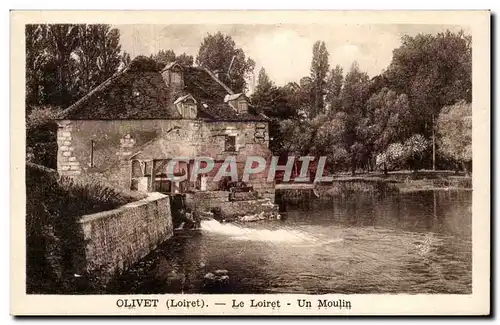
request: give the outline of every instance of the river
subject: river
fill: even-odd
[[[471,222],[472,191],[426,191],[382,197],[360,195],[346,199],[337,199],[327,203],[310,201],[307,206],[287,206],[286,219],[248,223],[220,223],[214,220],[203,221],[200,230],[189,230],[178,232],[175,237],[157,249],[120,279],[111,291],[117,293],[202,293],[209,292],[232,293],[293,293],[314,294],[337,293],[453,293],[470,294],[472,281],[472,253]],[[228,270],[229,281],[224,286],[207,287],[203,276],[218,269]]]

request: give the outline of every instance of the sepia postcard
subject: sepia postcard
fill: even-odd
[[[275,315],[348,316],[361,315],[490,315],[490,11],[11,11],[11,315]]]

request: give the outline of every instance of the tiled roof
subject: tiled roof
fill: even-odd
[[[173,99],[168,87],[159,71],[142,71],[126,69],[107,80],[60,114],[60,119],[81,119],[98,120],[121,119],[181,119],[180,113],[171,105],[182,97],[192,95],[198,106],[198,118],[211,120],[236,121],[264,121],[268,119],[263,114],[251,112],[253,106],[249,105],[249,113],[240,114],[225,102],[226,96],[241,96],[241,94],[235,94],[212,73],[207,69],[200,67],[184,67],[184,90]],[[171,62],[171,66],[176,64]]]
[[[169,104],[170,102],[168,87],[159,72],[144,72],[124,70],[101,84],[63,112],[60,117],[62,119],[95,119],[99,120],[120,119],[172,119],[181,118],[180,114]]]

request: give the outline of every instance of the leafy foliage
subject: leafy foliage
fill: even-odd
[[[326,86],[326,106],[330,112],[334,114],[341,110],[341,94],[343,83],[343,68],[338,65],[333,69],[332,69],[328,78]]]
[[[425,152],[429,147],[429,141],[425,137],[420,134],[414,134],[403,143],[399,142],[389,144],[389,145],[385,151],[377,155],[376,160],[376,164],[379,166],[384,166],[390,169],[401,168],[406,166],[410,166],[417,170],[420,165],[421,161]]]
[[[129,67],[129,71],[134,72],[157,72],[161,70],[165,65],[164,64],[153,59],[145,56],[139,56],[132,60]]]
[[[472,96],[472,38],[463,32],[455,33],[448,31],[437,35],[425,34],[419,34],[415,36],[402,36],[402,45],[394,50],[392,60],[385,74],[391,89],[408,95],[414,118],[414,132],[419,132],[426,136],[430,135],[433,124],[433,117],[437,117],[444,106],[451,105],[460,100],[471,102]]]
[[[311,97],[312,99],[310,117],[314,118],[319,114],[325,113],[324,112],[325,105],[323,96],[326,94],[325,87],[327,83],[327,78],[329,70],[329,64],[328,60],[329,54],[323,41],[316,41],[313,46],[313,56],[310,71],[310,76],[312,84],[311,91]]]
[[[160,50],[159,52],[154,55],[151,55],[150,58],[151,58],[159,63],[163,64],[164,66],[172,62],[176,62],[182,65],[187,66],[192,66],[194,62],[193,56],[183,53],[178,56],[177,56],[173,50]]]
[[[57,112],[54,108],[48,107],[37,107],[32,109],[26,120],[26,161],[42,165],[51,168],[57,168],[57,145],[56,141],[57,137],[57,126],[54,121],[57,116]]]
[[[258,75],[258,81],[256,89],[257,94],[258,93],[264,93],[271,90],[274,86],[274,84],[270,79],[266,72],[264,67],[262,67]]]
[[[264,112],[275,119],[271,131],[274,135],[271,144],[272,151],[278,152],[327,154],[335,169],[350,169],[353,173],[360,168],[371,169],[384,164],[393,168],[421,168],[429,165],[431,152],[429,142],[432,138],[433,130],[437,121],[440,140],[438,147],[443,166],[449,166],[449,159],[464,163],[471,156],[468,120],[465,105],[471,101],[471,37],[462,32],[454,33],[448,31],[437,35],[423,34],[402,37],[401,46],[394,50],[392,61],[387,70],[380,75],[371,78],[354,62],[347,73],[338,65],[329,72],[328,54],[322,42],[315,42],[310,76],[302,77],[298,83],[291,83],[283,87],[269,86],[272,82],[263,77],[267,86],[256,92],[252,98],[255,104],[264,108]],[[440,115],[441,109],[454,104],[460,100],[464,101],[455,110],[461,109],[463,119],[458,118],[459,114],[448,108]],[[278,132],[272,129],[279,125]],[[323,107],[319,98],[324,99]]]
[[[84,246],[83,237],[79,220],[82,215],[113,209],[130,202],[136,199],[96,183],[83,184],[69,178],[59,177],[55,171],[38,165],[28,163],[26,167],[26,194],[31,200],[27,200],[26,213],[26,231],[27,293],[76,293],[83,289],[73,276],[82,262]]]
[[[236,92],[244,92],[246,88],[246,84],[245,77],[255,69],[255,63],[251,58],[247,58],[244,52],[241,48],[237,48],[235,42],[230,36],[218,32],[215,34],[209,34],[204,39],[201,45],[196,59],[196,63],[212,71],[221,71],[220,79],[232,89]]]
[[[122,62],[130,61],[130,57],[121,52],[121,47],[119,41],[120,36],[118,29],[112,29],[109,25],[97,24],[92,25],[84,24],[79,25],[71,24],[35,24],[26,26],[25,32],[26,46],[26,104],[27,114],[33,107],[46,105],[51,106],[65,108],[84,95],[117,72]]]
[[[437,127],[439,138],[439,149],[442,154],[455,160],[461,163],[466,163],[472,161],[472,104],[461,101],[453,105],[444,107],[439,116],[437,122]]]

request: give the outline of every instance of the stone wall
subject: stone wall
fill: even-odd
[[[97,179],[115,187],[129,191],[131,183],[131,156],[137,154],[139,158],[154,159],[168,159],[174,156],[185,156],[189,157],[202,156],[212,157],[215,161],[222,161],[228,156],[236,156],[240,178],[247,156],[262,156],[270,159],[271,153],[268,147],[269,141],[268,123],[252,122],[206,122],[199,120],[173,119],[168,120],[58,120],[58,172],[62,175],[88,179]],[[265,170],[262,174],[251,175],[250,182],[257,188],[271,188],[274,184],[267,184],[262,180],[267,174]],[[225,152],[225,135],[237,135],[237,152]],[[154,140],[159,138],[165,139],[163,148],[151,148],[150,152],[141,152],[145,147]],[[217,185],[209,180],[208,183],[211,190]],[[145,154],[149,157],[140,157]]]
[[[279,211],[278,206],[272,203],[266,199],[257,199],[259,200],[237,201],[231,201],[222,203],[220,206],[221,213],[224,220],[230,220],[239,219],[239,217],[251,217],[261,215],[261,219],[272,218],[276,217]]]
[[[117,209],[84,216],[80,220],[83,232],[85,244],[85,267],[87,272],[104,284],[108,282],[114,276],[123,272],[173,235],[173,230],[169,197],[158,193],[152,193],[145,199],[131,203]]]
[[[186,207],[192,210],[196,210],[209,211],[214,208],[219,207],[222,203],[230,201],[229,200],[230,191],[208,191],[204,192],[186,193],[185,200]]]
[[[276,217],[276,215],[279,211],[278,205],[277,205],[269,198],[262,198],[250,200],[229,201],[229,196],[230,192],[224,191],[211,191],[205,192],[186,193],[185,201],[186,207],[192,210],[205,211],[210,211],[214,209],[220,210],[221,216],[219,216],[225,220],[233,220],[239,217],[261,214],[266,218]]]
[[[71,176],[77,176],[81,174],[81,168],[80,163],[75,156],[74,151],[72,132],[73,127],[70,121],[60,121],[57,136],[58,149],[57,162],[57,169],[60,175]]]

